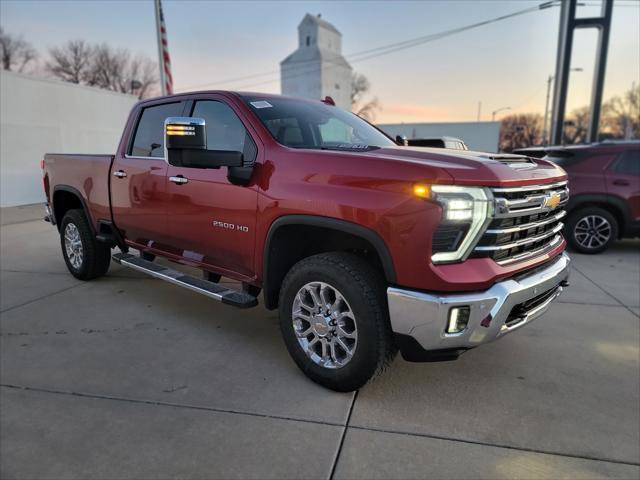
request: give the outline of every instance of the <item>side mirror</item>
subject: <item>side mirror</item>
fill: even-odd
[[[167,160],[170,165],[191,168],[218,168],[222,166],[239,167],[243,166],[243,153],[237,151],[207,150],[206,123],[204,119],[192,117],[170,117],[165,120],[165,147],[167,151]]]
[[[395,138],[396,144],[400,146],[408,146],[408,140],[406,136],[404,135],[397,135]]]

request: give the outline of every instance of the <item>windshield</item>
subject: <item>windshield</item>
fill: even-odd
[[[319,101],[315,103],[299,100],[283,98],[274,98],[247,97],[243,99],[269,131],[276,141],[286,146],[293,148],[329,149],[359,151],[395,145],[393,141],[375,128],[357,116],[334,106],[327,105]]]

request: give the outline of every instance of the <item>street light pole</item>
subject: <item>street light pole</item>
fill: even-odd
[[[506,110],[510,110],[512,108],[510,107],[503,107],[493,111],[492,114],[492,121],[495,121],[496,114],[502,111]]]

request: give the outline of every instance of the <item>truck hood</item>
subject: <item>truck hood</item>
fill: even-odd
[[[551,162],[521,155],[488,153],[459,150],[450,150],[439,148],[409,147],[384,147],[364,154],[387,160],[428,166],[444,169],[452,178],[454,184],[465,185],[504,186],[520,186],[542,184],[566,179],[567,175],[565,171]]]

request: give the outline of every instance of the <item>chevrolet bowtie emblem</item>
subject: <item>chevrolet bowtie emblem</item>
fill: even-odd
[[[551,210],[556,208],[559,204],[561,200],[561,197],[559,193],[554,192],[549,195],[545,197],[544,204],[543,206]]]

